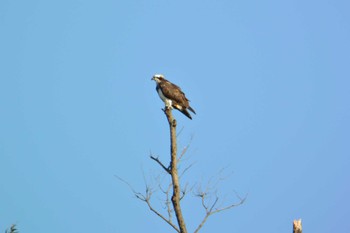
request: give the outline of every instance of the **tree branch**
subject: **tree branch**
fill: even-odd
[[[151,211],[153,212],[167,223],[172,227],[178,232],[180,233],[180,231],[178,227],[172,223],[171,218],[168,219],[166,218],[159,212],[155,209],[153,207],[150,201],[151,197],[153,193],[149,187],[150,186],[146,185],[146,193],[145,195],[139,192],[136,192],[129,182],[126,181],[120,177],[116,175],[115,176],[115,177],[128,186],[133,193],[134,193],[135,197],[142,201],[146,202],[146,203]]]
[[[178,232],[180,233],[180,231],[177,226],[174,225],[171,221],[171,219],[166,219],[165,217],[152,207],[152,206],[149,199],[146,199],[145,201],[147,204],[150,210],[153,212],[166,222]]]
[[[196,194],[196,196],[201,198],[201,202],[203,207],[205,210],[205,215],[201,222],[198,226],[194,232],[195,233],[197,233],[203,226],[209,217],[210,216],[219,212],[227,210],[240,205],[246,200],[246,197],[242,198],[240,197],[236,194],[238,198],[240,201],[237,203],[232,204],[221,208],[216,208],[217,205],[219,200],[219,197],[216,195],[213,203],[210,207],[207,205],[205,200],[207,199],[208,194],[208,190],[209,188],[207,187],[205,192],[199,190],[201,189],[199,188],[198,194]]]
[[[171,207],[171,201],[169,197],[169,194],[171,190],[172,184],[170,183],[166,192],[166,203],[168,214],[169,220],[172,221],[172,215],[173,209]]]
[[[135,190],[134,189],[129,182],[128,182],[120,177],[116,175],[115,176],[116,178],[128,186],[131,191],[133,192],[136,197],[140,199],[139,196],[143,196],[144,195],[140,193]]]
[[[169,168],[165,167],[163,163],[158,159],[158,156],[157,158],[151,155],[150,154],[150,158],[155,161],[169,174],[170,174],[170,172]]]

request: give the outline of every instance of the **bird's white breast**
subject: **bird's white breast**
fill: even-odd
[[[160,88],[159,87],[157,91],[159,96],[163,101],[167,107],[171,107],[172,105],[172,101],[164,96]]]

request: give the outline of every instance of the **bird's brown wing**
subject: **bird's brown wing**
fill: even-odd
[[[165,97],[172,100],[176,104],[178,104],[185,108],[188,108],[189,106],[189,102],[185,95],[182,91],[181,88],[174,84],[169,82],[170,81],[164,81],[159,84],[162,92]]]

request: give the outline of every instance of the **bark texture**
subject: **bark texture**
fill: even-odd
[[[302,228],[301,219],[297,220],[294,220],[293,223],[293,233],[302,233]]]

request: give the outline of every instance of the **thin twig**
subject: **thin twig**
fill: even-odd
[[[169,174],[170,174],[170,169],[164,166],[164,164],[157,158],[159,157],[155,157],[151,155],[150,154],[150,158],[155,161]]]
[[[177,137],[180,136],[184,128],[184,126],[183,126],[176,135]]]
[[[178,232],[180,232],[180,231],[177,226],[176,226],[169,220],[165,218],[165,217],[152,207],[152,206],[149,199],[146,199],[145,201],[147,204],[150,210],[153,212],[162,219],[166,222]]]
[[[129,182],[128,182],[120,177],[116,175],[115,176],[116,178],[128,186],[131,191],[136,195],[136,194],[139,195],[143,196],[143,195],[135,190],[134,189]]]
[[[181,177],[195,164],[193,163],[191,164],[185,168],[179,176],[179,178],[183,178]]]
[[[190,139],[189,143],[186,145],[180,154],[177,160],[180,161],[187,151],[192,142],[193,138],[193,135]]]
[[[166,204],[168,213],[169,221],[172,222],[172,216],[173,208],[172,210],[171,205],[170,192],[172,187],[172,183],[171,182],[168,186],[168,188],[166,192]]]
[[[215,207],[218,202],[219,198],[216,196],[214,203],[211,206],[209,210],[205,203],[206,194],[204,193],[201,194],[197,195],[197,196],[201,197],[202,201],[202,205],[204,208],[206,212],[206,213],[203,219],[197,228],[194,232],[195,233],[197,233],[203,226],[207,220],[209,216],[232,208],[241,205],[246,199],[246,197],[242,199],[239,196],[240,202],[226,206],[222,208],[217,208],[214,210]]]
[[[128,186],[133,193],[134,193],[135,197],[142,201],[143,201],[148,205],[149,209],[166,222],[178,232],[180,233],[180,231],[177,226],[174,225],[171,220],[164,217],[161,213],[154,209],[150,201],[151,197],[153,193],[152,189],[146,184],[146,193],[145,195],[139,192],[136,192],[129,182],[128,182],[115,174],[115,177]]]

